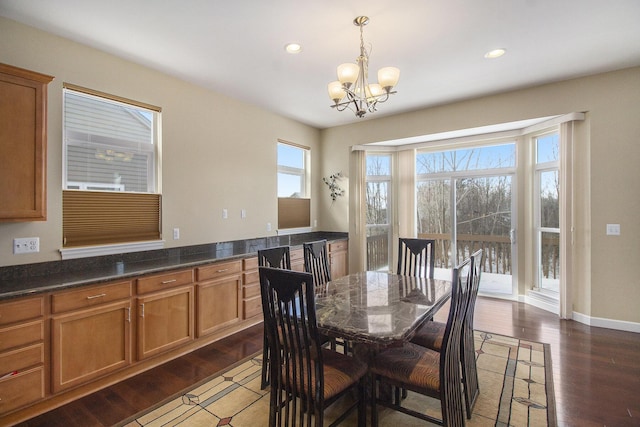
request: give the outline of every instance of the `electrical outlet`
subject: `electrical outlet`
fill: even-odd
[[[228,211],[225,207],[223,210],[222,208],[222,217],[223,219],[227,219],[228,217]]]
[[[244,219],[247,217],[247,213],[246,209],[241,209],[241,218]]]
[[[13,244],[13,254],[35,253],[39,252],[39,237],[30,237],[28,238],[18,238],[14,239]]]
[[[607,224],[606,227],[606,234],[609,235],[620,235],[621,233],[620,224]]]
[[[267,231],[271,231],[272,227],[271,223],[267,223],[266,228]]]

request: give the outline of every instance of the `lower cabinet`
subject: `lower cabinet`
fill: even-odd
[[[137,355],[139,360],[144,359],[182,345],[194,339],[194,285],[179,287],[137,298]]]
[[[90,380],[129,365],[132,361],[131,342],[131,303],[129,299],[119,302],[106,304],[79,311],[53,316],[51,320],[52,334],[52,389],[54,393],[86,382]]]
[[[330,264],[331,276],[333,280],[344,276],[348,274],[348,242],[345,240],[330,243],[328,246],[328,252]]]

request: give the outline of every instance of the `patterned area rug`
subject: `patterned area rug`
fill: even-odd
[[[472,419],[466,424],[473,427],[486,426],[556,426],[556,419],[549,345],[505,336],[475,331],[475,342],[480,389],[480,395],[475,406]],[[267,426],[269,409],[268,390],[260,390],[261,352],[251,358],[149,411],[121,424],[127,427],[150,426],[183,426],[188,427],[213,426],[246,427]],[[424,426],[425,422],[385,408],[380,408],[379,426]],[[439,417],[439,402],[410,392],[404,404]],[[331,421],[340,411],[340,406],[349,403],[337,401],[326,413],[326,421]],[[355,413],[341,424],[349,427],[356,426],[357,417]]]

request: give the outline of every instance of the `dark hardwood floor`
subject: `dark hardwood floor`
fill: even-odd
[[[521,303],[485,298],[478,298],[474,328],[489,332],[519,337],[551,344],[553,375],[559,426],[640,426],[640,334],[586,326],[578,322],[561,320],[551,313]],[[262,327],[259,325],[219,341],[183,357],[20,424],[24,426],[63,426],[67,427],[112,426],[259,351],[262,345]],[[443,316],[442,310],[435,318]]]

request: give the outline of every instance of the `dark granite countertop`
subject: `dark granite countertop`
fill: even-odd
[[[0,300],[25,296],[110,281],[130,278],[146,274],[196,266],[218,261],[240,259],[256,254],[258,250],[270,247],[288,245],[293,247],[300,246],[305,242],[323,239],[330,241],[347,239],[349,234],[340,232],[315,232],[298,234],[223,242],[192,246],[78,259],[12,266],[0,267]]]

